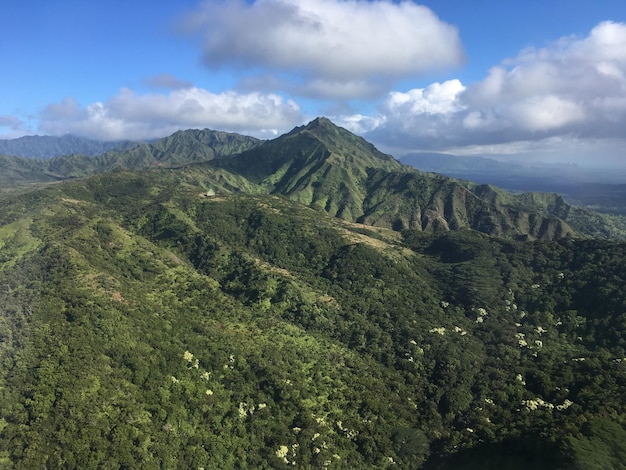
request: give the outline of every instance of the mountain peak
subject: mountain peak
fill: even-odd
[[[338,134],[341,131],[351,134],[348,130],[340,127],[335,124],[329,119],[325,117],[318,117],[304,125],[298,126],[284,136],[277,137],[280,139],[283,137],[305,134],[313,135],[317,137],[322,137],[326,135]]]
[[[325,117],[318,117],[306,124],[305,129],[312,130],[320,128],[337,128],[337,126],[329,119]]]
[[[294,128],[289,134],[276,138],[274,142],[281,144],[287,140],[294,141],[293,139],[303,139],[310,142],[315,141],[323,147],[325,158],[331,154],[340,159],[355,164],[361,165],[365,167],[384,168],[388,170],[399,170],[403,166],[390,155],[382,153],[372,144],[361,137],[344,128],[337,125],[325,117],[318,117],[305,125]],[[303,146],[311,145],[302,143]]]
[[[306,124],[302,129],[318,137],[325,137],[330,136],[348,138],[361,138],[356,136],[349,130],[339,126],[326,117],[319,117]]]

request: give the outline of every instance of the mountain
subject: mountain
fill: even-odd
[[[367,192],[368,171],[376,168],[388,171],[403,170],[403,166],[392,157],[378,151],[372,144],[342,128],[335,125],[326,118],[317,118],[305,126],[297,127],[289,133],[261,145],[230,159],[213,161],[211,167],[221,168],[242,176],[273,194],[282,194],[306,205],[322,209],[333,215],[354,221],[363,214],[362,204]]]
[[[151,144],[141,144],[124,151],[114,151],[95,157],[69,155],[35,163],[12,159],[4,179],[6,185],[30,185],[123,170],[170,169],[180,168],[190,179],[201,178],[208,192],[232,192],[280,194],[306,205],[349,221],[396,229],[417,229],[427,231],[442,231],[469,228],[504,237],[530,239],[550,239],[568,236],[589,236],[622,239],[626,236],[626,218],[604,215],[570,205],[559,195],[534,193],[513,195],[494,187],[421,172],[401,164],[391,156],[382,153],[368,142],[324,118],[318,118],[307,125],[298,127],[289,133],[267,142],[241,135],[209,130],[182,131]]]
[[[271,194],[281,194],[311,207],[319,209],[349,221],[397,229],[415,229],[431,231],[471,228],[499,236],[535,239],[550,239],[578,234],[622,238],[626,235],[626,224],[624,220],[607,217],[570,205],[561,197],[555,194],[513,195],[494,187],[416,171],[379,151],[369,143],[324,118],[319,118],[276,139],[266,142],[233,158],[209,162],[211,167],[222,169],[245,178]]]
[[[261,141],[255,138],[238,134],[205,129],[203,130],[193,130],[179,131],[168,137],[159,140],[151,144],[146,144],[138,146],[125,152],[111,152],[101,157],[100,165],[111,167],[116,165],[121,168],[128,169],[147,168],[157,166],[170,166],[183,165],[199,161],[204,161],[231,156],[258,145]]]
[[[260,141],[255,138],[232,133],[204,129],[180,131],[168,137],[149,144],[141,144],[125,151],[111,151],[94,158],[87,158],[75,155],[56,158],[49,162],[49,170],[67,177],[86,176],[116,170],[128,169],[133,170],[164,166],[168,167],[230,156],[257,145]]]
[[[26,136],[15,139],[0,139],[0,154],[30,158],[47,159],[54,157],[73,154],[77,154],[91,156],[96,156],[112,150],[122,150],[130,148],[136,145],[136,142],[126,141],[115,141],[111,142],[94,140],[70,135],[62,136]]]
[[[61,180],[64,178],[55,175],[46,170],[46,165],[37,160],[8,156],[4,155],[0,155],[0,189],[6,190],[7,188],[11,188],[22,185],[30,186],[39,183],[48,183]]]
[[[109,172],[0,197],[0,467],[11,468],[388,468],[436,470],[483,468],[537,469],[620,468],[626,451],[625,289],[626,243],[570,237],[532,242],[501,238],[470,229],[427,231],[405,227],[400,231],[354,223],[272,191],[272,165],[256,179],[215,167],[240,157],[175,167]],[[448,193],[459,182],[375,168],[398,165],[375,153],[363,155],[370,172],[349,166],[367,150],[338,152],[344,135],[304,128],[292,133],[293,140],[313,135],[306,152],[287,169],[307,168],[313,161],[330,173],[343,169],[352,182],[366,174],[371,194],[387,188],[419,198],[418,178],[423,178],[425,194]],[[468,197],[498,205],[499,191],[478,185]],[[308,171],[302,181],[305,188],[317,171]],[[277,187],[287,183],[276,176]]]

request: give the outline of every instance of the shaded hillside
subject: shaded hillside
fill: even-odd
[[[53,174],[46,169],[47,165],[43,164],[41,161],[11,156],[0,155],[0,190],[6,190],[22,184],[26,184],[30,185],[38,183],[47,183],[62,180],[59,176]]]
[[[388,173],[377,171],[372,173],[368,183],[368,197],[365,202],[366,212],[359,222],[375,225],[391,226],[397,229],[414,229],[435,232],[470,228],[497,236],[539,239],[553,239],[577,234],[564,220],[557,218],[554,212],[537,205],[525,205],[522,200],[502,193],[499,199],[484,197],[484,187],[461,183],[450,178],[418,173]]]
[[[432,235],[419,230],[396,231],[347,222],[278,195],[227,194],[227,184],[240,184],[230,172],[216,173],[202,165],[181,170],[165,169],[100,175],[1,200],[0,210],[0,466],[20,468],[272,468],[436,468],[519,468],[526,464],[538,469],[616,468],[623,456],[626,403],[622,390],[626,385],[623,274],[626,270],[626,245],[607,241],[564,239],[547,243],[505,240],[467,229]]]

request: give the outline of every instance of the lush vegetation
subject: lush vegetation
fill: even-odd
[[[625,461],[626,303],[623,278],[626,267],[624,243],[567,238],[549,242],[525,242],[501,239],[471,230],[430,233],[414,230],[395,231],[345,222],[280,196],[232,194],[207,195],[206,186],[216,187],[219,177],[199,181],[200,169],[137,174],[118,172],[4,198],[0,215],[0,323],[0,465],[10,468],[281,468],[294,464],[306,468],[590,468],[621,468]]]
[[[551,240],[571,235],[579,235],[618,240],[626,240],[626,219],[619,215],[601,214],[572,205],[556,194],[534,193],[515,195],[495,187],[417,171],[401,164],[391,156],[382,153],[368,142],[324,118],[319,118],[269,142],[236,134],[207,130],[182,131],[150,144],[142,144],[120,151],[110,151],[93,158],[80,155],[67,155],[44,161],[0,156],[0,193],[30,190],[33,186],[117,171],[160,169],[178,170],[181,178],[196,184],[201,181],[207,194],[241,192],[249,194],[278,194],[345,220],[400,230],[413,229],[430,232],[468,228],[506,238]]]
[[[53,184],[54,174],[18,159],[2,160],[17,181],[39,181],[40,187],[24,186],[0,194],[0,468],[48,468],[405,468],[442,469],[469,468],[606,469],[626,466],[626,291],[626,243],[577,236],[575,223],[605,237],[616,235],[590,213],[578,211],[556,196],[532,194],[514,197],[490,186],[479,186],[407,170],[360,139],[322,119],[271,142],[261,143],[210,131],[180,133],[153,145],[89,160],[79,156],[49,162],[67,165],[61,173],[102,174]]]
[[[319,118],[280,137],[243,152],[235,158],[212,160],[210,165],[243,177],[270,193],[285,195],[303,204],[324,210],[330,214],[346,220],[397,229],[408,228],[431,232],[469,228],[508,238],[535,239],[548,240],[576,234],[612,239],[626,239],[626,223],[618,217],[611,217],[570,205],[559,195],[537,193],[514,195],[494,187],[416,171],[401,165],[391,157],[380,152],[367,142],[324,118]]]

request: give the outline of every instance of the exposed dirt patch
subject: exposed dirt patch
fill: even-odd
[[[123,297],[119,291],[116,291],[111,294],[112,299],[116,301],[122,302],[124,299]]]

